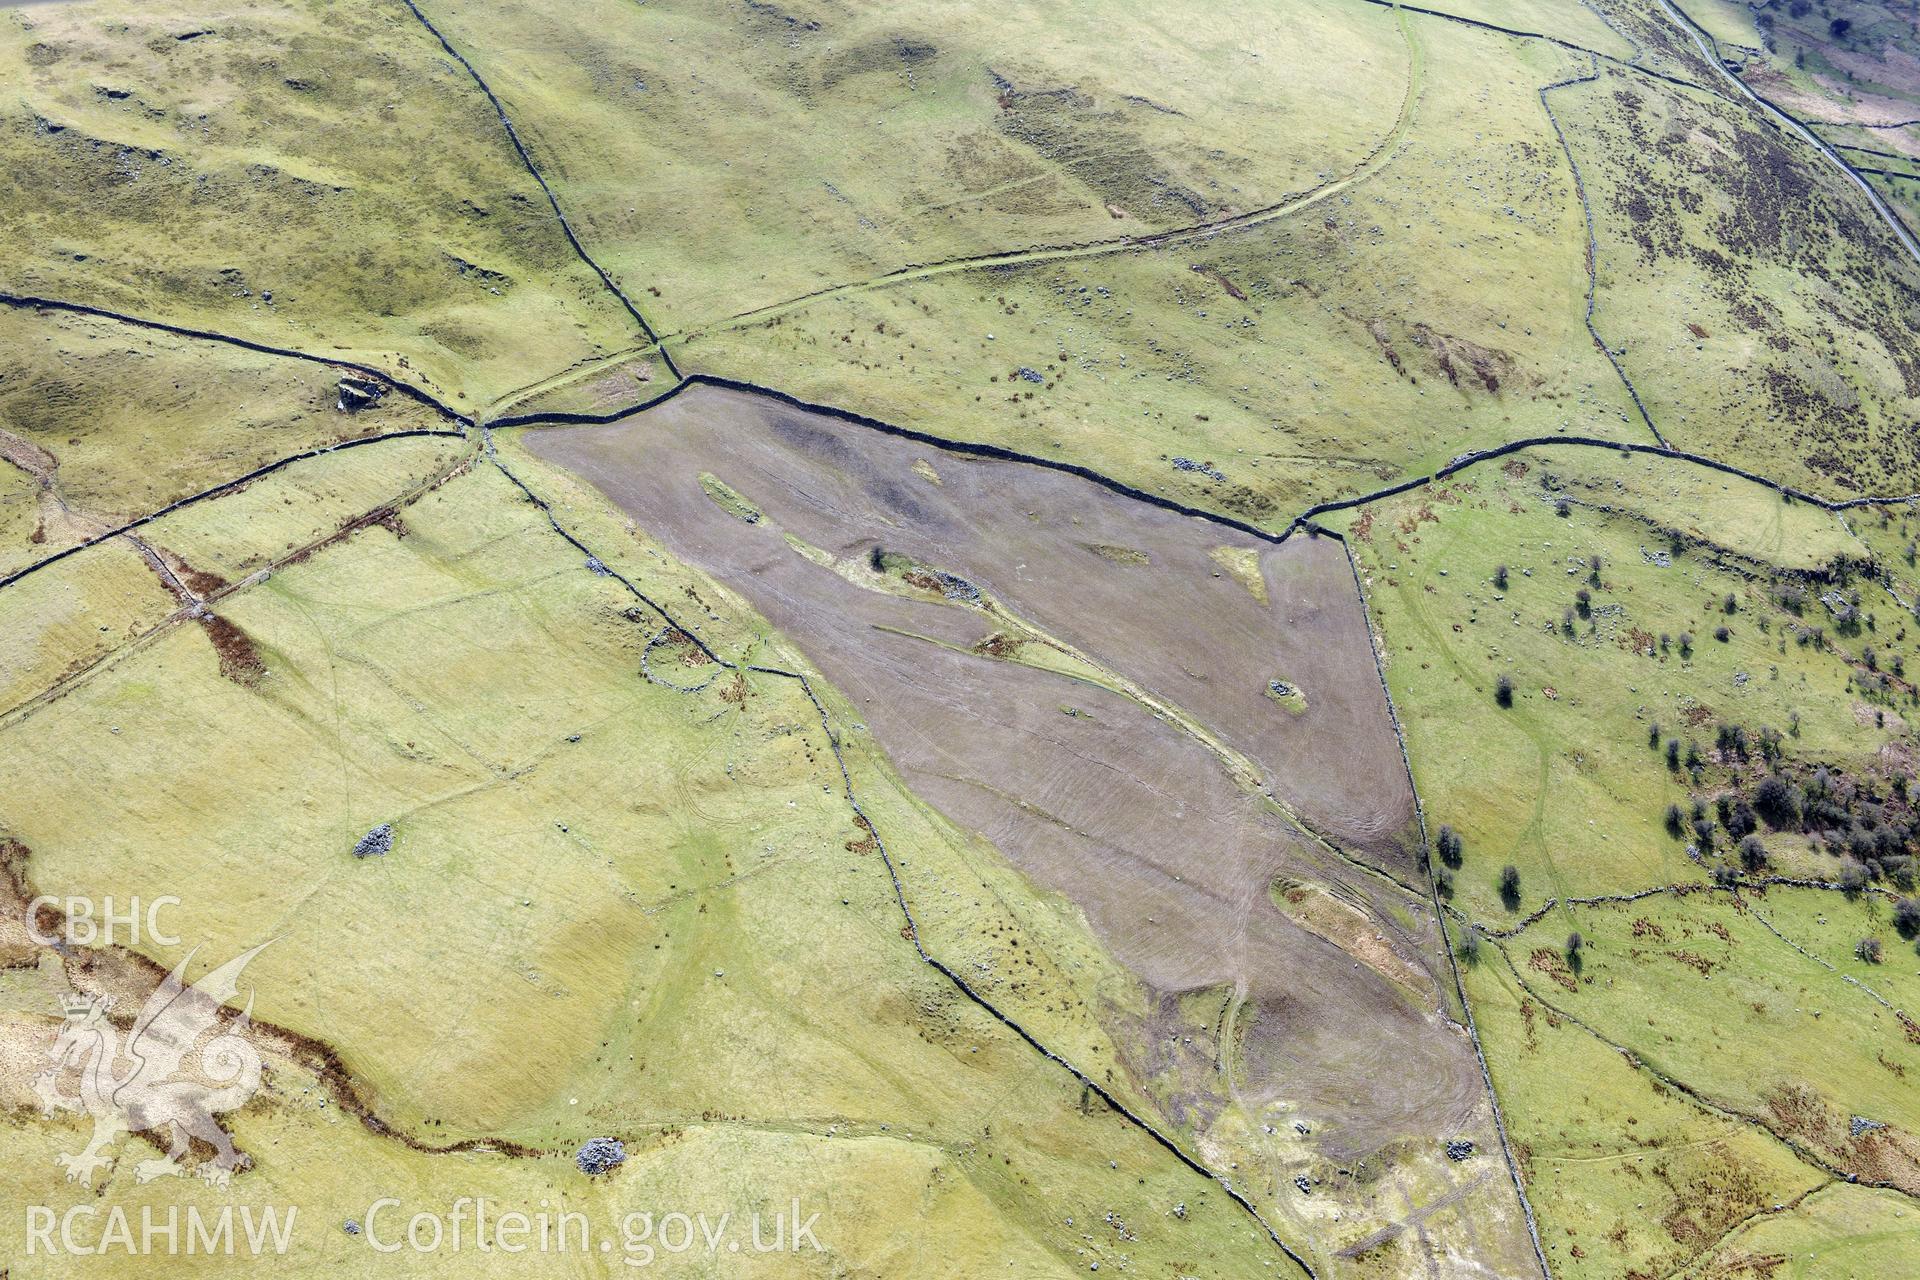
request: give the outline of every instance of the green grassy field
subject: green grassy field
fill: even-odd
[[[18,90],[0,119],[0,154],[18,178],[0,207],[0,234],[15,248],[0,286],[381,366],[471,407],[570,364],[629,344],[636,335],[629,319],[567,245],[538,187],[521,166],[485,97],[401,5],[357,6],[322,0],[265,0],[242,4],[188,3],[135,13],[89,4],[13,8],[0,25],[0,59]]]
[[[659,314],[665,329],[689,329],[816,290],[953,257],[1136,235],[1227,218],[1279,202],[1351,164],[1390,129],[1402,91],[1406,55],[1387,11],[1332,10],[1291,0],[1275,5],[1124,4],[1104,12],[917,5],[851,8],[812,4],[727,8],[596,0],[556,13],[546,5],[427,4],[427,11],[502,94],[579,226],[632,296]],[[1310,110],[1325,126],[1301,132],[1285,122]]]
[[[339,1205],[345,1169],[391,1177],[416,1196],[450,1184],[525,1196],[565,1186],[568,1203],[638,1205],[668,1189],[693,1204],[741,1193],[744,1178],[767,1203],[811,1194],[843,1222],[842,1266],[904,1266],[886,1223],[902,1182],[921,1184],[913,1203],[965,1237],[941,1267],[1017,1264],[1048,1273],[1104,1257],[1235,1275],[1263,1266],[1272,1248],[1238,1207],[1105,1107],[914,957],[885,868],[846,804],[818,718],[793,680],[723,675],[693,695],[642,678],[639,654],[658,625],[571,552],[490,466],[434,488],[397,512],[221,600],[231,639],[183,624],[5,731],[9,835],[34,850],[27,872],[41,890],[181,897],[179,932],[220,955],[238,951],[265,929],[276,939],[250,970],[256,1019],[328,1040],[369,1111],[409,1140],[513,1142],[545,1155],[463,1159],[460,1177],[427,1171],[441,1160],[387,1138],[361,1165],[299,1157],[336,1122],[291,1078],[239,1126],[267,1185],[305,1205]],[[605,1199],[560,1173],[578,1141],[604,1131],[625,1135],[648,1155]],[[154,539],[238,571],[283,535],[241,554],[209,505],[196,528],[155,526]],[[370,1266],[363,1248],[335,1234],[298,1257],[302,1269]],[[77,770],[117,779],[81,811],[57,781]],[[393,852],[362,862],[352,844],[376,822],[395,827]],[[1062,1000],[1067,955],[1021,976]],[[1096,1070],[1105,1046],[1083,1027],[1069,1049]],[[934,868],[964,875],[969,860],[928,850]],[[1113,969],[1080,957],[1081,982]],[[526,1028],[540,1027],[541,1054],[525,1053]],[[1062,1009],[1048,1033],[1085,1017]]]
[[[1646,485],[1646,465],[1593,450],[1541,450],[1472,469],[1438,486],[1381,502],[1347,523],[1379,625],[1389,683],[1402,707],[1418,708],[1406,725],[1415,774],[1432,821],[1451,824],[1465,839],[1465,864],[1456,877],[1460,909],[1497,924],[1531,911],[1549,896],[1583,896],[1704,878],[1708,864],[1696,865],[1662,825],[1665,805],[1712,798],[1729,781],[1752,771],[1708,762],[1698,783],[1664,762],[1667,739],[1711,753],[1722,723],[1778,730],[1788,760],[1865,767],[1875,763],[1881,744],[1906,737],[1904,693],[1891,708],[1859,697],[1855,661],[1873,645],[1906,651],[1914,636],[1837,636],[1825,627],[1824,647],[1799,642],[1796,628],[1820,628],[1827,610],[1806,587],[1796,615],[1773,592],[1786,578],[1761,557],[1769,545],[1795,545],[1802,568],[1826,554],[1865,555],[1832,517],[1737,481],[1716,516],[1680,524],[1686,536],[1677,552],[1665,519],[1604,510],[1620,500],[1610,470]],[[1519,910],[1509,912],[1497,897],[1495,877],[1510,862],[1520,871]],[[1898,605],[1865,586],[1897,631]],[[1512,681],[1513,706],[1497,705],[1497,681]],[[1733,546],[1716,551],[1722,519]],[[1509,567],[1505,591],[1493,581],[1501,563]],[[1594,556],[1600,557],[1599,586],[1590,583]]]
[[[0,341],[13,361],[0,387],[0,446],[11,462],[0,475],[0,574],[289,455],[360,436],[445,427],[444,419],[400,395],[352,415],[336,410],[339,371],[68,313],[0,308]]]

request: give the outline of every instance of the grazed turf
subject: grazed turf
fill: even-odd
[[[316,0],[252,0],[241,4],[189,3],[125,13],[81,5],[15,7],[0,28],[0,59],[18,90],[0,117],[0,151],[15,179],[0,206],[0,234],[12,247],[4,286],[378,365],[423,380],[450,401],[474,403],[629,341],[631,322],[572,251],[481,94],[403,7]]]

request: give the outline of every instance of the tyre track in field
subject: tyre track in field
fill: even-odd
[[[1399,26],[1408,50],[1407,89],[1395,120],[1381,140],[1343,174],[1259,209],[1157,232],[954,257],[926,263],[911,263],[880,275],[832,285],[735,314],[717,322],[666,335],[666,341],[684,344],[713,334],[758,326],[824,300],[856,295],[951,274],[999,268],[1014,268],[1173,247],[1257,227],[1312,207],[1375,174],[1397,155],[1411,129],[1424,60],[1410,27],[1401,18]]]
[[[470,447],[397,496],[346,520],[337,528],[289,551],[242,579],[198,595],[182,584],[147,542],[127,532],[202,499],[222,493],[298,461],[336,451],[338,446],[305,452],[273,463],[253,474],[186,499],[58,555],[0,581],[0,588],[71,554],[116,537],[125,536],[165,582],[171,582],[182,605],[147,630],[112,648],[34,695],[0,711],[0,732],[9,728],[149,643],[175,626],[208,613],[215,604],[369,526],[382,512],[402,510],[471,466],[477,453]],[[412,432],[383,437],[369,437],[350,444],[372,444],[388,439],[425,435],[464,437],[459,432]]]
[[[463,438],[467,433],[455,430],[411,429],[358,438],[305,450],[265,464],[242,475],[177,500],[153,511],[52,554],[0,578],[0,590],[8,587],[31,575],[79,553],[118,537],[131,535],[134,531],[181,509],[227,493],[298,462],[356,448],[407,438]]]

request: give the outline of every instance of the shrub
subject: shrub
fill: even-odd
[[[1661,726],[1655,722],[1650,725],[1648,739],[1649,748],[1657,750],[1660,744],[1661,736]]]
[[[1448,825],[1443,824],[1439,829],[1436,838],[1436,850],[1442,862],[1448,867],[1458,869],[1463,863],[1463,843],[1459,835]]]
[[[1867,887],[1870,877],[1865,867],[1856,862],[1849,862],[1841,871],[1839,882],[1844,893],[1850,897],[1855,897]]]
[[[1495,701],[1501,708],[1510,708],[1513,703],[1513,683],[1511,677],[1503,673],[1496,679],[1495,694]]]
[[[1568,499],[1562,498],[1555,502],[1555,512],[1556,516],[1563,518],[1569,517],[1571,512],[1571,504]]]
[[[1855,953],[1858,958],[1867,963],[1876,965],[1882,962],[1883,950],[1880,940],[1876,937],[1864,937],[1856,944]]]
[[[1591,593],[1588,589],[1583,587],[1576,591],[1576,607],[1580,617],[1584,619],[1591,617]]]
[[[1502,564],[1497,566],[1494,572],[1493,582],[1497,589],[1504,592],[1508,589],[1509,581],[1509,570],[1507,565]]]
[[[1682,657],[1687,658],[1691,656],[1693,640],[1690,632],[1682,632],[1676,640]]]
[[[1681,745],[1678,739],[1672,737],[1667,741],[1665,754],[1668,768],[1677,772],[1680,766],[1681,756]]]
[[[1499,874],[1498,890],[1503,903],[1509,911],[1517,910],[1520,903],[1520,877],[1517,867],[1508,863]]]
[[[1749,834],[1741,839],[1738,846],[1738,852],[1742,866],[1750,873],[1758,873],[1766,867],[1768,858],[1764,845],[1758,836]]]
[[[1724,597],[1722,604],[1723,612],[1729,615],[1734,615],[1737,611],[1737,604],[1736,597],[1730,593]]]
[[[1731,632],[1730,628],[1724,625],[1716,626],[1714,633],[1714,638],[1721,643],[1726,643],[1730,640]]]
[[[1893,913],[1893,925],[1902,938],[1911,940],[1920,935],[1920,901],[1910,898],[1902,898],[1895,905]]]
[[[1695,842],[1702,853],[1710,852],[1714,848],[1715,826],[1711,821],[1705,818],[1696,818],[1692,825]]]
[[[1669,834],[1676,839],[1680,838],[1684,831],[1684,816],[1678,804],[1671,803],[1666,807],[1665,816],[1665,825]]]
[[[1714,884],[1722,888],[1733,888],[1738,882],[1738,872],[1732,867],[1724,864],[1715,866],[1711,872],[1711,878]]]

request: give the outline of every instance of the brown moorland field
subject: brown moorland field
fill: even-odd
[[[983,834],[1038,882],[1078,903],[1106,943],[1153,988],[1174,994],[1229,984],[1240,993],[1247,1038],[1232,1076],[1255,1103],[1288,1098],[1337,1154],[1359,1154],[1406,1134],[1463,1125],[1484,1102],[1470,1051],[1442,1014],[1433,922],[1418,899],[1346,862],[1285,815],[1287,805],[1338,845],[1410,879],[1418,875],[1405,773],[1386,713],[1345,556],[1336,542],[1303,539],[1280,547],[1112,495],[1081,479],[1026,465],[968,458],[738,393],[698,389],[622,426],[533,432],[529,449],[580,470],[684,557],[761,608],[844,693],[916,792],[959,824]],[[1370,923],[1377,947],[1370,967],[1277,907],[1269,888],[1283,873],[1328,883]],[[1360,1081],[1384,1053],[1423,1065],[1355,1106]],[[1300,712],[1271,696],[1277,680],[1305,700]],[[1244,555],[1251,577],[1221,568]]]

